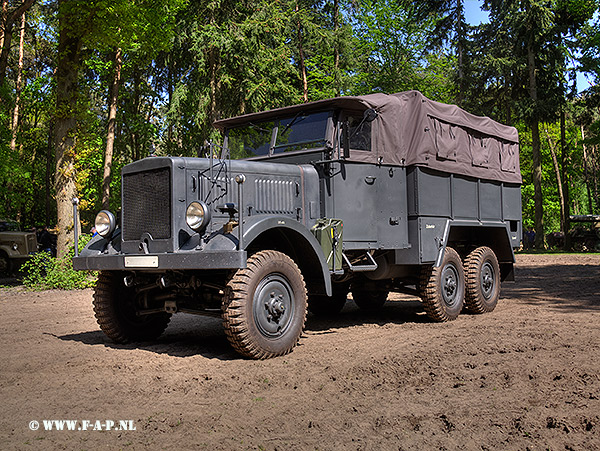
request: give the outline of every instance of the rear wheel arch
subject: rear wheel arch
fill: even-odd
[[[474,250],[480,247],[489,247],[495,254],[499,263],[501,280],[514,280],[513,267],[515,260],[514,253],[511,245],[509,233],[506,227],[500,225],[496,226],[476,226],[454,225],[451,224],[445,241],[446,246],[454,248],[460,255],[464,259]],[[438,260],[439,262],[443,256],[442,251]]]

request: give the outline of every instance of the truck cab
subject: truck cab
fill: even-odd
[[[381,94],[331,99],[221,120],[214,124],[224,135],[222,146],[210,145],[204,158],[152,157],[129,164],[122,170],[122,206],[119,220],[108,210],[98,213],[96,224],[98,235],[73,262],[76,269],[100,270],[94,301],[95,315],[103,331],[116,342],[155,339],[167,326],[171,313],[184,312],[222,317],[228,339],[237,351],[250,358],[266,358],[290,353],[300,337],[308,310],[317,315],[334,315],[342,309],[350,293],[361,310],[381,309],[391,291],[418,295],[432,321],[455,320],[464,308],[479,314],[492,311],[498,302],[501,281],[513,279],[514,249],[520,245],[521,227],[520,178],[517,131],[490,119],[474,116],[455,106],[433,102],[415,90],[391,95]]]

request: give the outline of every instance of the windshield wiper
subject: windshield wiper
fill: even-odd
[[[262,132],[271,132],[271,129],[265,129],[256,124],[252,123],[253,122],[248,122],[248,125],[254,129],[259,131]]]
[[[296,114],[290,123],[286,125],[284,129],[280,134],[282,135],[292,126],[296,123],[299,117],[302,112],[300,112]],[[301,120],[304,120],[306,117],[307,116],[302,116]]]

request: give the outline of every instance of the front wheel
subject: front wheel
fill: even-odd
[[[422,271],[420,284],[422,292],[422,299],[425,310],[430,319],[437,322],[443,322],[453,320],[457,318],[463,308],[465,292],[465,279],[463,266],[459,255],[454,249],[447,247],[444,253],[444,257],[442,263],[439,267],[424,267]]]
[[[123,275],[117,272],[103,271],[99,273],[93,301],[95,316],[102,331],[114,342],[121,343],[148,341],[158,338],[165,330],[170,320],[171,315],[165,312],[142,315],[138,315],[138,310],[136,302],[136,290],[125,286],[123,282]]]
[[[465,303],[468,310],[479,314],[493,311],[495,308],[499,299],[500,291],[500,268],[495,253],[488,247],[482,246],[472,251],[465,260],[466,282],[466,296]]]
[[[304,327],[307,308],[307,295],[304,280],[298,267],[290,257],[278,251],[266,250],[257,253],[248,258],[246,268],[239,269],[229,281],[222,304],[223,324],[228,340],[235,349],[244,356],[256,359],[263,359],[288,354],[297,343]]]

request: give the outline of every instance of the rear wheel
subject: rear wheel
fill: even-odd
[[[459,255],[454,249],[447,247],[444,253],[444,257],[442,263],[439,267],[424,267],[421,275],[422,299],[426,313],[434,321],[439,322],[443,322],[456,319],[463,308],[465,292],[465,279],[463,266]]]
[[[256,359],[263,359],[288,354],[297,343],[302,332],[306,318],[307,298],[305,283],[299,268],[291,258],[279,251],[265,250],[257,253],[248,258],[246,268],[239,269],[229,281],[222,305],[224,327],[228,340],[235,349],[244,356]]]
[[[484,313],[493,311],[495,308],[499,299],[500,291],[500,268],[495,253],[488,247],[479,247],[470,253],[465,260],[466,284],[466,294],[465,303],[468,310],[475,313]]]
[[[123,343],[154,340],[164,332],[170,320],[171,315],[165,312],[142,315],[138,315],[138,308],[136,302],[136,289],[124,286],[122,273],[107,271],[103,271],[99,274],[94,296],[93,304],[96,319],[102,331],[113,341],[117,343]]]
[[[333,293],[331,297],[324,295],[309,295],[308,300],[308,308],[311,313],[317,316],[324,317],[331,317],[336,315],[341,312],[346,303],[350,286],[346,283],[337,283],[332,286]]]
[[[386,301],[389,293],[387,289],[379,287],[375,281],[362,281],[352,285],[352,293],[353,299],[356,304],[361,310],[370,311],[376,311],[382,308]]]

